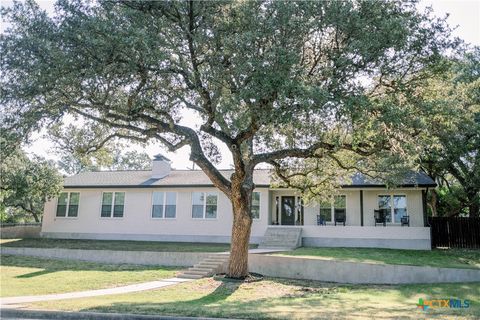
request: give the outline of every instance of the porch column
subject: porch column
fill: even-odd
[[[360,190],[360,218],[361,226],[364,226],[364,213],[363,196],[363,190]]]

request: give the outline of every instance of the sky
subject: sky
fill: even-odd
[[[428,6],[432,7],[435,15],[441,17],[450,14],[447,20],[451,27],[455,27],[454,35],[473,45],[480,45],[480,0],[425,0],[419,2],[418,9],[423,9]],[[192,167],[192,162],[189,161],[189,148],[186,146],[174,153],[166,152],[166,150],[157,144],[152,143],[145,148],[133,146],[132,148],[145,151],[152,157],[157,154],[160,153],[168,157],[172,162],[172,167],[176,169],[186,169]],[[48,159],[55,159],[55,155],[52,153],[53,143],[43,138],[41,133],[35,135],[32,143],[25,148],[28,153],[42,156]],[[219,168],[230,168],[232,160],[227,151],[225,146],[219,145],[223,155],[222,160],[218,165]],[[37,0],[37,3],[50,14],[53,13],[53,5],[54,1],[48,0]],[[1,6],[11,6],[12,0],[1,0]],[[191,123],[195,122],[194,117],[185,116],[185,123]],[[8,24],[2,20],[0,31],[3,31]]]

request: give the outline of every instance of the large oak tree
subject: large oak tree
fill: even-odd
[[[12,25],[2,37],[2,103],[6,116],[5,125],[24,134],[43,125],[42,119],[59,119],[65,114],[75,114],[113,128],[119,135],[138,141],[154,140],[173,151],[185,146],[191,149],[191,158],[232,202],[233,222],[228,276],[243,277],[248,273],[248,248],[252,219],[250,211],[254,168],[264,162],[279,168],[295,160],[324,159],[341,167],[343,159],[366,157],[383,150],[394,150],[399,154],[404,139],[416,130],[409,126],[414,110],[394,93],[402,90],[407,98],[421,79],[419,71],[435,62],[449,42],[448,29],[444,23],[416,10],[415,2],[399,1],[207,1],[103,1],[95,2],[62,0],[57,3],[54,17],[50,17],[30,1],[2,12]],[[233,157],[234,174],[225,178],[215,166],[218,142],[224,144]],[[198,120],[195,125],[186,125],[185,116]]]

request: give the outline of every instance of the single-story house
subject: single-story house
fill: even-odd
[[[171,170],[169,160],[159,155],[153,161],[151,171],[119,171],[85,172],[65,178],[63,191],[57,199],[53,199],[45,204],[41,236],[55,238],[141,240],[195,242],[229,242],[233,217],[230,203],[227,197],[215,187],[204,173],[198,170]],[[261,243],[267,230],[276,229],[300,228],[302,244],[308,246],[404,248],[409,249],[430,249],[430,229],[426,224],[426,189],[436,185],[428,176],[417,172],[395,189],[387,189],[385,185],[369,181],[357,174],[350,184],[343,186],[339,194],[332,203],[303,204],[299,195],[295,190],[271,187],[270,170],[256,170],[254,174],[255,191],[253,197],[253,221],[251,235],[251,243]],[[232,170],[222,170],[222,174],[229,178]]]

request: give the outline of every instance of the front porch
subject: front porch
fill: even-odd
[[[343,190],[340,194],[341,198],[329,207],[320,203],[303,204],[301,197],[288,190],[270,190],[270,206],[268,224],[268,229],[288,230],[290,228],[301,229],[301,245],[315,247],[353,247],[427,250],[431,250],[430,229],[424,225],[424,207],[423,190],[417,189],[390,190],[378,189],[376,190]],[[389,215],[384,223],[379,223],[376,214],[382,207]],[[400,220],[404,219],[408,216],[408,224],[402,224]]]
[[[269,196],[268,225],[297,226],[317,226],[321,227],[336,226],[360,226],[365,227],[369,226],[386,227],[426,227],[424,189],[411,189],[389,190],[384,189],[358,190],[348,189],[338,194],[333,202],[304,204],[301,197],[292,190],[269,190]],[[379,219],[378,213],[384,219]]]

